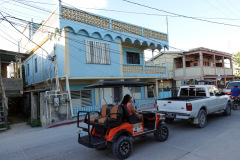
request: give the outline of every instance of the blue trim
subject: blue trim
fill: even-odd
[[[123,77],[125,76],[126,77],[152,77],[150,78],[155,77],[159,77],[157,78],[162,77],[168,77],[168,74],[124,74]]]
[[[145,99],[145,87],[141,87],[141,99]]]
[[[92,101],[92,105],[95,106],[96,105],[95,100],[95,89],[93,88],[91,89]]]
[[[101,95],[100,88],[98,89],[99,95],[99,105],[101,105]]]

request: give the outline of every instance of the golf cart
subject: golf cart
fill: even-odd
[[[155,106],[155,111],[142,111],[137,113],[143,114],[144,124],[139,120],[132,121],[129,117],[129,113],[126,105],[122,105],[121,103],[115,105],[111,104],[107,104],[103,105],[100,112],[94,111],[90,112],[84,111],[79,111],[77,121],[78,133],[78,142],[81,144],[90,148],[101,149],[105,149],[108,145],[112,145],[112,151],[115,157],[119,159],[124,159],[129,157],[131,153],[132,147],[132,138],[140,137],[144,136],[148,134],[154,134],[156,140],[162,142],[167,140],[169,132],[167,127],[164,123],[164,118],[162,114],[158,113]],[[103,81],[84,87],[87,88],[102,88],[125,87],[129,87],[132,95],[131,87],[137,87],[150,86],[154,83],[139,82],[117,81]],[[88,126],[85,128],[80,126],[80,117],[79,115],[85,113],[84,123]],[[99,116],[93,116],[93,113],[97,113]],[[83,131],[88,133],[83,137]]]

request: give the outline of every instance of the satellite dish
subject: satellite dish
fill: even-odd
[[[222,79],[221,75],[218,75],[217,80],[221,81],[220,80]]]

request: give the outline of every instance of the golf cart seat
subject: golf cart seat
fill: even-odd
[[[127,122],[131,124],[133,124],[141,122],[142,121],[138,118],[137,117],[133,118],[129,116],[129,112],[127,106],[128,105],[121,105],[121,107],[123,111],[123,116],[122,117],[123,121]]]
[[[93,122],[95,122],[96,119],[102,117],[106,117],[109,113],[110,115],[110,112],[112,108],[114,105],[110,104],[107,104],[103,105],[100,112],[100,116],[95,116],[90,118],[90,123]]]
[[[104,105],[102,110],[101,111],[101,116],[96,117],[92,117],[90,120],[90,123],[94,125],[101,126],[106,127],[104,128],[114,127],[118,126],[122,124],[122,108],[118,105],[111,105],[107,104],[109,105]]]

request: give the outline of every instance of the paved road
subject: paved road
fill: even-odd
[[[153,135],[149,135],[144,138],[140,138],[133,141],[134,150],[129,158],[131,160],[139,159],[137,160],[150,160],[154,159],[171,160],[240,160],[240,110],[236,111],[232,111],[232,115],[228,117],[225,117],[221,115],[212,115],[208,117],[208,124],[205,128],[201,129],[196,128],[192,125],[185,121],[177,121],[170,125],[168,125],[170,133],[168,140],[165,142],[159,142],[155,141]],[[78,144],[77,141],[76,124],[67,125],[49,129],[41,128],[30,128],[24,124],[15,124],[10,131],[0,133],[0,160],[34,160],[38,159],[55,160],[102,160],[114,159],[110,148],[106,150],[102,151],[87,148]]]

